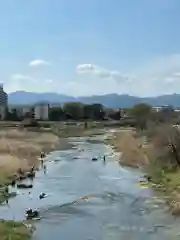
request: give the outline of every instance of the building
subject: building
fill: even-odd
[[[157,107],[152,107],[152,112],[160,112],[162,108],[163,107],[155,106]]]
[[[8,104],[8,94],[4,91],[3,86],[3,84],[0,84],[0,119],[3,120],[5,119],[6,115],[6,111]]]
[[[31,106],[27,105],[16,105],[18,106],[14,105],[10,105],[12,106],[8,106],[8,109],[9,113],[14,113],[12,112],[16,111],[16,113],[18,117],[18,118],[22,119],[27,116],[31,117],[33,114],[33,107],[30,105]]]
[[[34,111],[34,118],[37,120],[48,120],[49,118],[49,104],[37,104],[36,106],[35,104]]]
[[[21,109],[21,116],[23,117],[27,116],[31,117],[33,113],[33,109],[32,106],[23,106]]]
[[[0,120],[5,120],[7,112],[6,111],[7,108],[4,106],[0,106]]]
[[[168,105],[162,105],[164,106],[160,106],[152,107],[152,111],[155,112],[170,112],[174,111],[173,107]]]
[[[3,86],[3,84],[0,84],[0,106],[4,106],[7,107],[8,103],[8,94],[4,91]]]

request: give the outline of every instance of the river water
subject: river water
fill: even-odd
[[[75,144],[75,148],[65,151],[57,151],[53,152],[47,156],[47,174],[42,170],[38,172],[33,184],[35,185],[29,195],[29,190],[21,190],[17,196],[9,201],[9,206],[5,205],[0,207],[0,214],[1,218],[18,220],[24,220],[24,212],[28,207],[40,209],[41,220],[32,222],[36,228],[33,236],[33,240],[47,240],[51,239],[55,240],[64,239],[72,240],[76,239],[81,240],[121,240],[142,240],[161,240],[180,239],[179,228],[180,221],[171,216],[166,210],[164,202],[150,188],[142,188],[138,185],[138,181],[143,177],[139,171],[120,167],[116,160],[111,147],[104,144],[103,142],[95,143],[87,141],[88,137],[69,139]],[[94,162],[91,161],[92,157],[106,155],[106,163],[101,160]],[[39,200],[38,196],[42,191],[48,195],[46,199]],[[96,140],[102,140],[105,136],[100,135],[93,137]],[[88,198],[82,199],[83,196],[88,196]]]

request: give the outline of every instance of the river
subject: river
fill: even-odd
[[[51,239],[55,240],[64,239],[72,240],[76,239],[81,240],[127,240],[145,240],[167,240],[171,239],[175,240],[180,238],[179,229],[180,220],[175,218],[168,213],[164,203],[152,189],[148,188],[142,188],[138,185],[138,181],[142,178],[142,173],[136,170],[120,167],[116,160],[111,147],[103,143],[104,135],[98,135],[90,138],[101,141],[95,143],[87,141],[88,137],[76,138],[70,138],[70,142],[75,144],[75,148],[64,151],[54,151],[46,157],[47,173],[40,170],[34,180],[34,187],[29,195],[29,190],[18,190],[18,195],[9,201],[9,206],[5,205],[0,207],[0,216],[5,219],[24,220],[24,210],[28,208],[37,208],[40,210],[41,220],[32,222],[36,226],[36,230],[33,235],[33,240],[47,240]],[[92,157],[106,155],[106,163],[101,160],[95,162],[91,161]],[[38,196],[42,191],[48,195],[46,199],[39,200]],[[80,199],[84,196],[88,196],[88,199]]]

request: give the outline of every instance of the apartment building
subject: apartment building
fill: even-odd
[[[4,91],[3,86],[3,84],[0,84],[0,119],[3,120],[5,119],[6,115],[6,109],[8,105],[8,94]]]
[[[49,104],[42,104],[44,103],[35,105],[34,110],[34,119],[39,120],[48,120],[49,118]]]

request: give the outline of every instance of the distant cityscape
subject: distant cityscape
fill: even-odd
[[[49,113],[53,107],[60,107],[63,105],[59,102],[60,103],[51,104],[44,99],[45,100],[35,104],[30,104],[28,105],[23,103],[23,98],[22,100],[22,104],[16,104],[12,105],[8,104],[8,94],[4,91],[3,84],[0,84],[0,120],[5,120],[7,112],[9,113],[13,113],[15,111],[18,117],[18,118],[22,119],[28,116],[33,118],[37,120],[42,120],[46,121],[49,120]],[[154,106],[152,107],[152,111],[158,112],[165,108],[169,107],[168,105],[165,105],[161,106]],[[109,108],[105,107],[105,109],[106,113],[110,113],[116,111],[121,109],[119,108]],[[122,107],[121,110],[121,118],[122,116],[126,116],[125,112]],[[180,112],[180,108],[174,108],[175,113],[176,112]]]
[[[50,105],[47,103],[43,103],[35,105],[24,106],[22,101],[22,105],[12,106],[8,105],[8,94],[4,91],[3,86],[3,84],[0,84],[0,118],[1,120],[5,120],[6,119],[7,109],[9,113],[13,113],[14,109],[15,110],[18,117],[21,118],[28,116],[35,118],[33,119],[42,120],[48,120],[49,118],[49,109]]]

